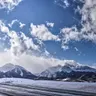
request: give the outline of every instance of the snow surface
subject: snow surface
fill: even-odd
[[[81,91],[92,92],[96,93],[96,83],[81,82],[70,82],[56,81],[41,80],[32,80],[26,79],[12,78],[2,78],[1,80],[0,78],[0,83],[9,83],[19,85],[24,85],[29,86],[27,85],[34,86],[38,86],[52,88],[66,89],[73,90],[77,90]]]

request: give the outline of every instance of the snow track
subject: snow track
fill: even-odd
[[[51,88],[36,86],[27,86],[19,85],[5,84],[0,84],[0,93],[5,94],[5,95],[6,96],[96,96],[96,94],[94,93],[84,92],[80,91],[68,90],[53,88]],[[0,96],[4,96],[4,95],[0,95]]]

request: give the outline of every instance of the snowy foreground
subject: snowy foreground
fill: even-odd
[[[35,80],[21,79],[17,78],[19,79],[15,78],[2,78],[1,80],[0,78],[0,83],[3,84],[19,85],[23,85],[28,86],[28,85],[37,86],[43,87],[54,88],[63,89],[74,90],[78,90],[76,91],[80,90],[78,91],[91,92],[96,93],[96,83],[81,82],[68,82],[58,81],[54,81],[40,80]]]

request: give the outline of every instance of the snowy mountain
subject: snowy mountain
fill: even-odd
[[[59,65],[55,67],[50,67],[50,68],[44,71],[40,74],[40,77],[45,77],[52,78],[50,77],[55,76],[55,73],[59,71],[61,71],[62,66],[60,65]]]
[[[51,67],[47,69],[40,74],[40,77],[47,77],[51,78],[52,76],[55,77],[57,72],[63,72],[61,71],[66,72],[68,72],[68,74],[71,70],[72,72],[72,69],[80,65],[73,61],[68,61],[64,63],[64,66],[59,65],[54,67]]]
[[[0,71],[2,72],[6,72],[11,70],[15,68],[15,65],[14,65],[10,63],[6,64],[4,66],[0,67]]]
[[[1,73],[0,77],[10,77],[21,78],[25,78],[32,79],[36,77],[36,76],[32,74],[32,73],[28,71],[24,68],[18,65],[14,65],[14,64],[9,63],[1,67],[0,68],[0,75]]]
[[[66,62],[63,66],[57,65],[59,66],[51,67],[42,72],[39,76],[40,79],[63,79],[70,78],[72,80],[88,80],[91,79],[89,80],[93,79],[91,80],[95,79],[96,81],[96,69],[94,68],[89,67],[91,66],[86,66],[78,64],[71,64],[67,63],[66,65]]]
[[[67,63],[69,62],[66,63],[62,66],[60,65],[52,67],[49,68],[44,71],[37,76],[32,74],[32,73],[28,71],[24,68],[18,65],[16,65],[9,63],[1,67],[0,68],[0,78],[19,78],[34,79],[45,79],[49,80],[49,79],[53,80],[57,80],[60,79],[58,80],[69,81],[90,81],[94,82],[92,81],[96,82],[96,69],[89,66],[86,66],[78,64],[71,62]]]

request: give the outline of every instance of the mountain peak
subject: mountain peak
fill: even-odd
[[[27,78],[31,79],[37,77],[30,72],[26,70],[26,69],[19,65],[15,65],[11,63],[8,63],[4,65],[5,66],[0,67],[0,72],[2,72],[2,77],[1,75],[2,79],[4,77],[10,77],[23,78]]]
[[[15,65],[11,63],[8,63],[6,64],[1,67],[0,68],[1,73],[2,72],[6,72],[15,68]]]
[[[28,71],[26,69],[19,65],[15,65],[11,63],[8,63],[6,64],[1,67],[0,66],[0,71],[3,72],[12,71],[10,70],[16,69]]]
[[[5,66],[9,67],[10,66],[11,67],[15,65],[11,63],[8,63],[3,66],[1,67],[5,67]]]
[[[66,61],[64,64],[64,66],[74,67],[79,66],[79,64],[73,60],[69,60],[71,61]]]

